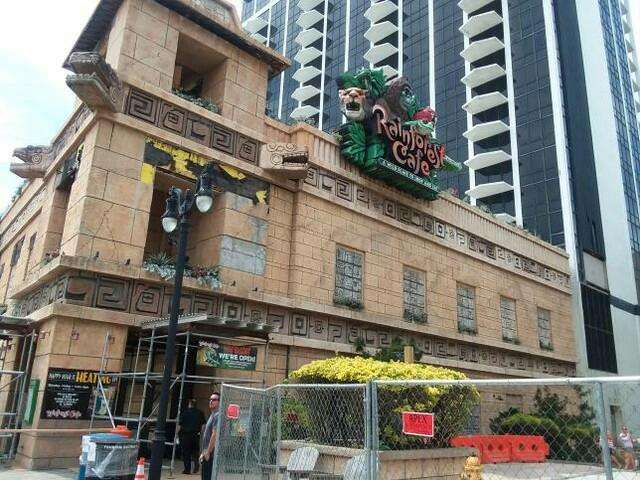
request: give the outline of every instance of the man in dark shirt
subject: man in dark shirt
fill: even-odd
[[[213,457],[214,450],[216,439],[216,431],[219,414],[219,409],[220,396],[216,391],[210,395],[209,402],[210,415],[204,428],[202,438],[202,452],[200,456],[200,460],[202,464],[202,472],[201,476],[202,480],[211,480],[212,475]]]
[[[188,400],[188,406],[180,415],[178,425],[178,430],[179,438],[182,448],[182,457],[184,465],[184,469],[183,474],[191,474],[191,463],[193,459],[194,467],[193,473],[197,473],[199,469],[198,455],[199,449],[199,437],[202,426],[205,421],[203,413],[197,408],[195,399]]]

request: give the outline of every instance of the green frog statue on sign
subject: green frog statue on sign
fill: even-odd
[[[382,180],[386,183],[420,198],[434,200],[439,192],[437,170],[460,171],[462,166],[446,156],[444,145],[435,138],[437,115],[433,108],[419,106],[417,98],[405,76],[388,81],[382,70],[364,69],[355,74],[347,72],[338,77],[339,95],[341,110],[347,121],[338,131],[343,156],[370,176]]]

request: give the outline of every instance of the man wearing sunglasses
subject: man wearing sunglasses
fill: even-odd
[[[201,474],[202,480],[211,480],[212,475],[213,455],[216,439],[216,431],[219,413],[218,409],[219,407],[220,396],[216,391],[210,395],[209,404],[210,415],[204,427],[202,438],[202,452],[200,456],[200,461],[202,465]]]

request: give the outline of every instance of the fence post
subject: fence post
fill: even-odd
[[[226,421],[226,417],[225,413],[226,409],[225,404],[228,387],[227,388],[224,383],[221,386],[219,397],[219,413],[216,428],[216,435],[212,471],[212,479],[218,479],[218,475],[220,466],[220,462],[222,454],[221,450],[221,435],[223,430],[222,423]]]
[[[276,414],[277,418],[276,423],[276,460],[275,458],[276,467],[280,466],[280,459],[282,436],[281,424],[282,420],[282,386],[276,386]]]
[[[602,382],[596,382],[595,385],[597,418],[598,418],[600,437],[600,443],[603,459],[606,480],[614,480],[611,461],[611,454],[606,436],[607,430],[607,426],[605,405]]]
[[[369,391],[370,406],[368,414],[370,417],[368,433],[369,437],[370,452],[369,459],[369,476],[370,480],[377,480],[378,476],[378,461],[379,443],[378,420],[378,386],[376,381],[372,381],[368,383]]]

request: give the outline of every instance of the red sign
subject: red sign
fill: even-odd
[[[402,412],[402,434],[426,437],[434,437],[434,413],[410,412]]]
[[[227,408],[226,415],[228,419],[238,419],[240,415],[240,406],[235,404],[229,404]]]

